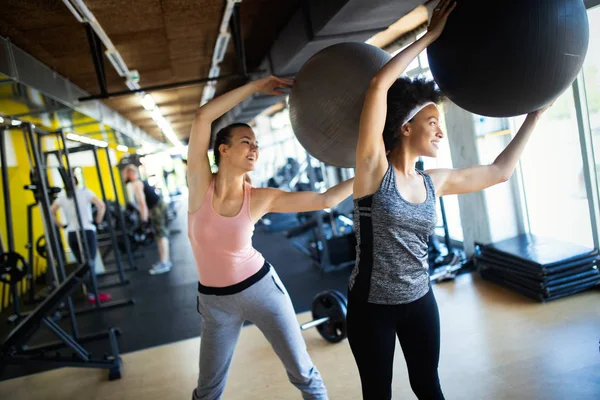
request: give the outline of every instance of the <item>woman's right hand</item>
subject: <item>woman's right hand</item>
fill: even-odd
[[[433,35],[436,39],[440,36],[444,29],[448,18],[450,14],[456,6],[457,2],[456,0],[441,0],[434,10],[428,28],[428,34]]]
[[[290,89],[293,87],[294,81],[293,79],[283,78],[279,78],[271,75],[261,79],[254,81],[255,88],[257,92],[268,95],[283,95],[286,93],[281,89]]]

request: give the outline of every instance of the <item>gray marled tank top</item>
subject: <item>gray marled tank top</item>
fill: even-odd
[[[352,296],[358,296],[371,303],[384,304],[397,304],[413,302],[423,296],[429,291],[428,239],[435,229],[437,217],[435,191],[433,183],[429,175],[421,171],[416,171],[423,176],[428,196],[423,203],[417,204],[405,200],[398,192],[394,167],[390,164],[378,190],[374,194],[354,200],[354,225],[357,242],[357,255],[356,264],[350,277],[349,286]]]

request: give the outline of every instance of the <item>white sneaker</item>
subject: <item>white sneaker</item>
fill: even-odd
[[[154,275],[162,274],[170,271],[172,267],[172,263],[169,261],[165,263],[159,263],[155,265],[149,270],[149,274]]]

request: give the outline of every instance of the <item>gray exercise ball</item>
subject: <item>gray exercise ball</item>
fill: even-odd
[[[376,47],[362,42],[347,42],[330,46],[318,52],[305,63],[295,77],[295,84],[289,96],[289,105],[291,125],[301,145],[314,157],[327,164],[339,167],[354,167],[359,125],[365,94],[371,79],[390,59],[390,54]]]

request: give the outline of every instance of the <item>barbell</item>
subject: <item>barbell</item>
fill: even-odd
[[[315,327],[322,337],[329,342],[334,343],[340,342],[347,337],[347,326],[346,322],[347,306],[347,300],[345,296],[338,291],[332,290],[328,290],[318,294],[313,300],[311,309],[313,320],[300,326],[301,330],[306,330]]]

